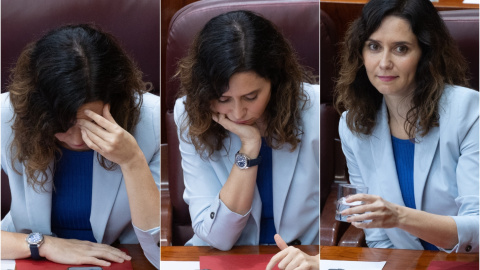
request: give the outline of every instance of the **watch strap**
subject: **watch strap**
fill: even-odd
[[[262,160],[261,156],[259,155],[257,158],[253,159],[247,159],[247,167],[252,167],[260,164]]]
[[[29,244],[30,249],[31,253],[31,257],[32,259],[37,260],[41,259],[39,252],[39,246],[36,244]]]

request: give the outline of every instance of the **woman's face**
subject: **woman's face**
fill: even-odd
[[[228,119],[238,124],[252,125],[259,120],[261,121],[266,107],[270,99],[271,93],[271,82],[261,77],[256,73],[252,71],[235,73],[230,79],[228,89],[220,98],[211,101],[211,107],[214,112],[225,114]]]
[[[56,133],[55,136],[63,147],[75,151],[86,151],[90,149],[83,140],[81,133],[80,127],[76,124],[63,133]],[[77,119],[84,119],[89,121],[93,121],[85,115],[84,112],[87,109],[92,111],[98,114],[103,116],[103,111],[104,103],[101,101],[96,101],[94,102],[86,103],[80,107],[77,113]]]
[[[421,56],[421,49],[419,46],[418,41],[410,26],[409,22],[399,17],[393,16],[387,16],[383,20],[380,26],[369,38],[365,43],[362,52],[364,63],[369,80],[378,91],[385,96],[392,96],[404,97],[411,93],[415,86],[415,75],[418,63]]]

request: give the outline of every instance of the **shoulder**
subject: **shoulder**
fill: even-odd
[[[142,103],[141,110],[144,111],[150,111],[155,112],[160,110],[160,97],[156,95],[149,93],[144,93],[142,96]]]
[[[307,96],[311,105],[315,105],[320,104],[320,86],[317,84],[302,83],[302,88],[304,92]]]
[[[0,97],[1,101],[1,116],[2,126],[11,123],[8,123],[12,118],[14,114],[13,108],[10,102],[10,99],[9,94],[7,91],[6,93],[2,93]]]
[[[456,117],[478,118],[479,110],[479,93],[475,90],[468,88],[459,86],[447,85],[441,98],[439,104],[439,110],[440,120],[442,117],[447,118],[451,117],[458,118]]]
[[[312,116],[318,118],[319,118],[320,98],[320,90],[319,85],[315,85],[307,83],[302,83],[302,87],[303,91],[307,98],[307,100],[303,108],[302,115],[303,118]]]
[[[153,136],[159,136],[160,130],[160,97],[156,95],[149,93],[144,93],[142,96],[142,102],[140,110],[140,117],[135,130],[134,135],[137,139],[137,142],[141,138],[148,137],[148,134],[153,134]],[[152,132],[144,132],[147,130],[152,130]]]
[[[1,94],[0,98],[2,113],[9,113],[9,111],[12,111],[12,107],[10,101],[10,93],[8,92],[6,92]]]
[[[174,119],[178,126],[178,124],[181,119],[180,119],[185,113],[185,106],[186,96],[185,96],[178,98],[175,103],[174,110]]]

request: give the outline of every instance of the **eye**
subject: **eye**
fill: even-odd
[[[400,54],[404,54],[408,52],[408,47],[404,45],[399,45],[401,46],[397,46],[395,49],[395,53],[396,52]]]
[[[371,42],[367,44],[368,49],[372,51],[377,51],[381,48],[380,47],[377,43]]]
[[[225,97],[221,96],[223,97],[218,98],[218,102],[221,103],[227,103],[230,99],[227,97]]]
[[[251,101],[255,100],[258,96],[257,94],[252,94],[254,95],[249,95],[245,96],[245,98],[247,101]]]

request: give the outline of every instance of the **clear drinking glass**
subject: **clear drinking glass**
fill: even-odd
[[[367,194],[368,192],[368,187],[361,185],[344,184],[340,184],[338,188],[338,192],[336,206],[336,212],[335,219],[339,221],[346,222],[349,216],[343,216],[340,214],[343,210],[363,204],[363,202],[361,201],[357,201],[350,203],[348,203],[344,200],[350,195],[358,194],[362,193],[363,194]]]

